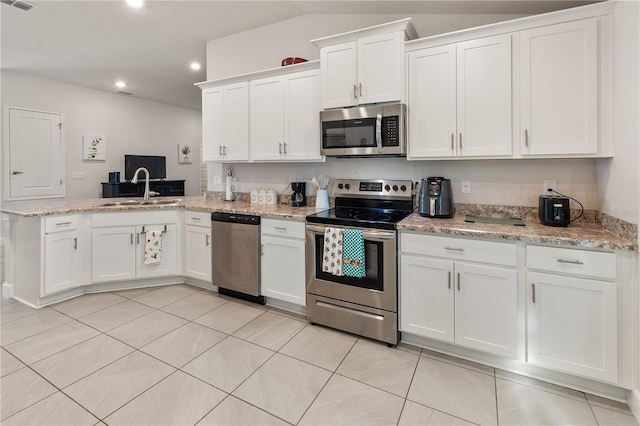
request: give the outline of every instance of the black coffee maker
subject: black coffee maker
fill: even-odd
[[[306,182],[291,182],[291,187],[292,191],[291,198],[291,207],[300,207],[306,205],[305,196],[306,198]]]

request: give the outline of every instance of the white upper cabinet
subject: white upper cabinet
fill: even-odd
[[[409,159],[465,157],[512,156],[512,106],[511,35],[501,35],[412,51],[408,55]]]
[[[319,161],[324,158],[320,155],[319,115],[320,105],[319,70],[312,70],[254,80],[250,83],[250,97],[251,159],[255,161]]]
[[[249,107],[248,82],[239,83],[203,89],[202,94],[203,134],[203,161],[229,161],[240,162],[249,160]]]
[[[520,92],[520,133],[522,155],[598,154],[599,129],[598,124],[598,19],[587,19],[532,29],[520,32],[520,73],[521,77]]]
[[[417,34],[409,18],[381,25],[312,41],[320,50],[320,57],[322,81],[322,108],[326,109],[372,103],[398,101],[404,101],[405,82],[404,43],[406,39],[416,38]]]

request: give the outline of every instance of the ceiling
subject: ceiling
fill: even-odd
[[[261,0],[192,1],[176,0],[172,1],[148,0],[141,9],[130,8],[123,0],[101,1],[74,1],[24,0],[36,7],[27,12],[6,4],[0,5],[1,33],[1,69],[112,92],[119,90],[131,93],[137,97],[200,110],[200,90],[192,84],[206,79],[206,42],[305,14],[419,14],[472,13],[536,14],[594,2],[594,0],[493,0],[440,0],[372,0],[279,1]],[[199,61],[204,68],[195,72],[188,67],[192,61]],[[115,89],[114,82],[122,79],[129,84],[125,89]]]

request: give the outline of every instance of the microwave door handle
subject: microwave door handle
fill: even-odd
[[[382,114],[378,112],[376,120],[376,142],[378,149],[378,153],[383,153],[384,150],[382,146]]]

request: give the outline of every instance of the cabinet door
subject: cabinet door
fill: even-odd
[[[143,227],[136,227],[136,240],[137,244],[136,267],[137,278],[173,275],[177,275],[177,258],[178,254],[177,239],[177,224],[171,224],[166,226],[166,231],[162,233],[161,244],[161,259],[159,262],[146,264],[144,258],[145,247],[147,240],[147,234],[151,229],[162,230],[164,225],[152,226],[154,225],[145,226],[143,232]]]
[[[220,161],[222,157],[224,141],[224,96],[222,87],[209,88],[202,91],[202,122],[203,142],[202,151],[203,161]]]
[[[261,239],[262,247],[261,270],[261,290],[263,295],[302,306],[306,306],[305,267],[305,240],[282,238],[266,235],[262,235]]]
[[[326,109],[331,108],[355,105],[358,103],[357,92],[357,56],[356,51],[358,43],[354,41],[322,48],[320,54],[321,58],[322,92],[322,107]]]
[[[455,316],[455,329],[456,343],[477,349],[513,358],[517,357],[517,319],[517,272],[514,270],[457,262],[455,266],[456,277]]]
[[[357,46],[358,59],[357,63],[358,77],[358,104],[394,101],[400,101],[404,99],[404,32],[395,32],[367,37],[358,39]]]
[[[125,226],[121,227],[112,227],[94,228],[92,232],[92,282],[99,282],[132,279],[136,278],[136,229],[132,226]]]
[[[456,45],[449,45],[412,52],[408,55],[408,74],[409,82],[408,93],[409,151],[408,155],[410,159],[416,159],[432,157],[449,157],[455,155],[456,121]]]
[[[252,81],[250,93],[251,159],[256,160],[279,160],[284,153],[284,145],[285,141],[284,128],[285,117],[284,94],[285,88],[282,76]]]
[[[454,315],[453,262],[428,258],[412,256],[403,254],[401,258],[400,285],[400,304],[399,308],[400,320],[400,331],[413,333],[420,336],[452,342],[454,341]]]
[[[500,35],[457,44],[457,106],[458,156],[479,156],[512,155],[512,106],[511,83],[512,78],[511,49],[511,35]]]
[[[185,269],[185,275],[190,277],[209,282],[212,282],[211,273],[212,269],[211,248],[211,232],[209,227],[189,226],[185,226],[185,249],[184,253]]]
[[[320,135],[319,112],[321,108],[320,103],[320,77],[318,70],[298,73],[287,76],[285,83],[285,133],[284,141],[286,144],[284,148],[286,160],[319,160],[323,158],[320,154]]]
[[[578,21],[542,27],[526,31],[520,33],[521,46],[520,65],[521,72],[520,111],[522,150],[523,155],[551,154],[597,154],[598,128],[597,96],[598,84],[598,62],[597,23],[595,19]]]
[[[80,266],[79,261],[80,257],[78,251],[84,248],[78,247],[79,231],[67,231],[48,234],[45,237],[44,278],[44,288],[43,295],[47,295],[52,293],[71,288],[76,287],[79,283]]]
[[[617,346],[617,294],[616,283],[529,272],[528,279],[528,361],[533,364],[614,383],[617,382]]]
[[[241,83],[225,86],[224,93],[224,146],[223,151],[224,157],[224,161],[249,161],[249,105],[248,82]]]

